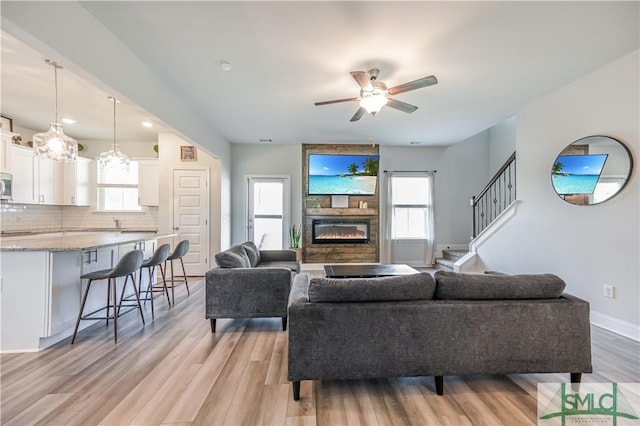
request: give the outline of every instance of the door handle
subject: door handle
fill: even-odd
[[[174,227],[173,230],[177,230],[175,231],[179,230],[179,227]]]

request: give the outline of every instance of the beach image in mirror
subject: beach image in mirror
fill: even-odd
[[[561,155],[557,157],[552,170],[552,181],[555,191],[560,195],[587,194],[592,194],[594,191],[607,158],[607,154],[597,154],[593,155]]]
[[[336,155],[310,154],[309,159],[309,194],[342,195],[375,195],[377,180],[379,159],[378,155]]]

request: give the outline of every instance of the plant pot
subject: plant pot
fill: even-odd
[[[292,250],[296,252],[296,261],[301,262],[302,260],[302,249],[300,248],[291,248],[290,246],[290,250]]]

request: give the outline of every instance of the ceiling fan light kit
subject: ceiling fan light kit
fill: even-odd
[[[362,90],[361,97],[359,104],[364,109],[369,113],[373,115],[380,111],[383,106],[387,104],[388,100],[386,90],[378,89],[374,89],[370,91]]]
[[[374,116],[386,105],[407,113],[413,113],[418,107],[389,97],[389,96],[432,85],[437,84],[437,78],[433,75],[399,85],[388,89],[385,83],[377,81],[379,70],[374,68],[367,72],[361,71],[352,71],[351,74],[361,88],[359,97],[317,102],[314,105],[318,106],[344,102],[359,101],[359,108],[350,121],[358,121],[365,113],[369,113]]]
[[[58,121],[58,107],[57,84],[57,70],[64,68],[52,60],[48,59],[44,61],[49,65],[53,66],[54,70],[55,98],[55,120],[50,126],[49,130],[45,132],[34,134],[33,141],[34,154],[42,158],[47,158],[56,161],[72,162],[77,160],[78,144],[76,140],[64,134],[62,125]]]

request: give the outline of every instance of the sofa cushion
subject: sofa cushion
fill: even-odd
[[[219,267],[224,268],[247,268],[252,266],[245,250],[241,245],[237,245],[215,255],[215,260]]]
[[[259,268],[286,268],[296,273],[300,272],[300,264],[296,261],[271,261],[267,262],[263,261],[256,267]]]
[[[484,275],[466,274],[443,271],[437,271],[434,276],[437,283],[435,294],[436,299],[486,300],[497,299],[505,300],[510,299],[554,299],[560,297],[565,287],[565,282],[560,278],[552,274],[495,275],[491,274]]]
[[[435,281],[429,273],[417,273],[419,274],[374,278],[333,279],[329,278],[312,278],[309,284],[308,296],[310,302],[366,302],[399,301],[432,299],[435,288]]]
[[[251,267],[256,267],[260,262],[260,253],[255,243],[251,241],[248,241],[241,244],[245,251],[249,259]]]

